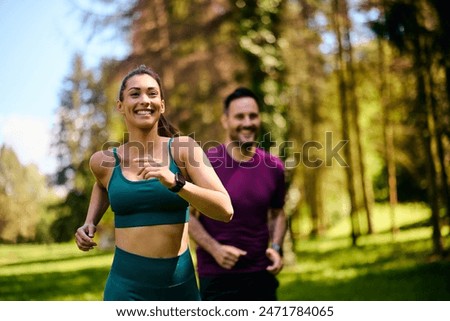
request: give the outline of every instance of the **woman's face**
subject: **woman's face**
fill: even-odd
[[[123,92],[123,101],[118,101],[117,108],[124,116],[128,129],[130,126],[144,129],[144,128],[149,129],[153,127],[157,124],[160,117],[165,110],[165,105],[164,100],[161,99],[161,93],[160,88],[156,80],[152,77],[146,74],[139,75],[136,75],[128,79],[126,86]]]

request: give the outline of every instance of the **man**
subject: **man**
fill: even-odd
[[[252,300],[266,300],[273,301],[277,299],[276,292],[279,284],[276,277],[283,265],[281,248],[286,231],[286,219],[284,211],[285,190],[284,167],[281,160],[259,148],[255,142],[261,123],[258,99],[251,90],[242,87],[237,89],[224,100],[224,112],[221,120],[226,133],[225,143],[207,151],[208,158],[231,197],[234,210],[233,220],[226,224],[214,221],[201,214],[191,215],[189,226],[190,235],[197,244],[197,264],[202,300],[233,300],[237,301]]]

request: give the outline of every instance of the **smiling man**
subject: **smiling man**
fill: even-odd
[[[202,300],[240,301],[253,300],[273,301],[277,299],[276,292],[278,285],[276,277],[283,267],[281,248],[286,231],[286,217],[283,209],[285,197],[284,167],[281,160],[259,148],[256,139],[261,125],[260,110],[257,97],[250,89],[239,87],[224,100],[224,112],[222,116],[222,124],[226,132],[226,138],[224,143],[207,151],[208,158],[231,197],[234,210],[233,220],[226,225],[214,221],[199,213],[194,213],[189,224],[190,235],[197,244],[197,268],[199,276]]]

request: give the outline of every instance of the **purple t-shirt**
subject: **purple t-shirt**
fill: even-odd
[[[252,272],[265,270],[270,263],[265,253],[269,244],[268,217],[269,208],[279,209],[284,206],[285,196],[285,189],[284,166],[280,159],[258,148],[253,158],[246,162],[237,162],[227,153],[224,144],[210,149],[206,153],[211,163],[231,197],[234,210],[233,219],[228,223],[217,221],[201,215],[199,219],[206,231],[222,244],[235,246],[247,251],[247,255],[241,257],[233,269],[229,270],[224,269],[218,265],[212,256],[200,247],[197,248],[198,271],[200,276],[213,276],[226,274]]]

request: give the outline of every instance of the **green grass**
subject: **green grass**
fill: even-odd
[[[350,229],[346,221],[340,222],[324,236],[315,240],[300,240],[297,245],[295,264],[287,265],[280,275],[279,300],[322,300],[369,301],[450,300],[450,260],[439,260],[432,256],[431,228],[429,224],[429,211],[421,204],[410,204],[397,207],[396,213],[396,225],[400,232],[393,235],[390,231],[390,218],[386,206],[376,206],[374,214],[374,226],[377,234],[359,237],[357,246],[351,246]],[[442,229],[449,244],[448,227]]]
[[[450,300],[450,262],[446,260],[438,260],[429,255],[432,249],[431,238],[431,228],[428,223],[429,213],[424,206],[416,205],[399,206],[396,219],[399,232],[393,237],[390,232],[389,217],[385,206],[376,206],[374,216],[374,225],[376,234],[359,238],[357,247],[352,247],[349,237],[348,222],[344,221],[338,223],[321,238],[313,240],[300,240],[297,245],[295,263],[286,265],[279,277],[280,282],[279,299],[284,301],[297,300],[347,300],[391,300]],[[87,253],[79,251],[73,242],[65,244],[39,245],[0,245],[0,300],[72,301],[101,300],[103,289],[112,259],[112,252],[96,250]],[[449,242],[448,229],[443,229],[447,245]]]
[[[103,289],[112,259],[112,252],[97,250],[85,253],[78,250],[74,242],[63,244],[41,245],[0,245],[0,300],[36,300],[45,301],[50,300],[54,301],[71,300],[101,300]]]

